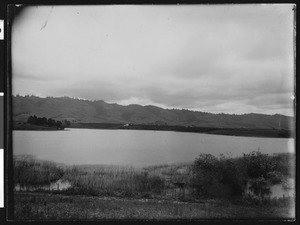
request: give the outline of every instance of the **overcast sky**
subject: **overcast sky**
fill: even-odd
[[[293,46],[293,5],[212,5],[134,6],[42,6],[25,8],[16,18],[12,28],[12,60],[13,94],[32,94],[44,97],[49,96],[65,96],[104,101],[126,105],[131,104],[154,105],[166,108],[181,108],[218,113],[256,113],[293,115],[294,71]]]

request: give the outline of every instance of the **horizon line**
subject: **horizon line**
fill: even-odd
[[[109,102],[106,100],[99,99],[97,100],[88,99],[79,97],[61,96],[47,96],[45,97],[32,94],[23,94],[25,95],[19,94],[12,94],[13,97],[17,97],[18,96],[23,97],[27,97],[27,96],[31,97],[46,98],[68,98],[78,100],[88,101],[91,102],[102,101],[106,103],[107,104],[116,104],[121,106],[125,106],[136,105],[144,107],[148,106],[152,106],[166,110],[182,110],[194,112],[207,113],[218,115],[218,114],[233,115],[245,115],[254,114],[267,115],[271,116],[280,115],[288,117],[295,117],[295,114],[292,116],[282,114],[278,113],[271,114],[261,113],[252,112],[246,113],[239,113],[241,114],[233,113],[228,113],[222,112],[216,113],[212,112],[195,110],[184,108],[172,108],[164,107],[153,105],[146,104],[146,105],[137,104],[135,103],[126,105],[114,102]]]

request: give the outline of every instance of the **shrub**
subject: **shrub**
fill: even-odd
[[[244,169],[242,165],[239,161],[239,159],[230,158],[226,158],[223,156],[221,156],[220,163],[220,182],[228,187],[228,193],[230,197],[237,196],[241,196],[243,192],[247,182],[247,176]]]
[[[255,179],[261,177],[267,178],[269,172],[275,171],[276,165],[276,163],[271,156],[262,153],[258,151],[253,151],[253,152],[246,154],[243,155],[243,161],[246,168],[247,174],[249,178]]]
[[[254,194],[262,197],[270,193],[270,185],[281,183],[286,179],[288,166],[284,166],[284,164],[291,164],[288,157],[284,155],[271,156],[258,151],[254,151],[237,158],[227,157],[222,155],[218,158],[210,154],[202,154],[197,158],[195,160],[193,166],[193,174],[192,185],[196,190],[196,195],[204,197],[220,197],[225,198],[239,196],[241,197],[248,182]]]
[[[200,154],[200,156],[194,161],[193,168],[193,175],[192,186],[196,189],[196,193],[200,196],[205,197],[214,197],[215,190],[220,186],[220,181],[219,177],[220,175],[219,166],[219,161],[217,158],[210,154]]]
[[[50,183],[58,180],[64,176],[64,170],[56,165],[55,163],[47,161],[36,160],[33,156],[28,156],[24,155],[24,156],[15,157],[13,161],[14,171],[14,180],[15,184],[19,184],[21,188],[22,187],[37,186],[46,185],[50,185]]]

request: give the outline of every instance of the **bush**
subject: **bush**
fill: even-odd
[[[64,170],[56,165],[55,163],[47,161],[36,160],[33,156],[24,155],[14,158],[13,162],[14,170],[14,183],[21,185],[19,186],[27,188],[31,186],[36,187],[44,185],[49,185],[54,182],[62,178],[64,174]]]
[[[196,190],[196,195],[203,197],[217,197],[228,198],[242,196],[246,186],[248,184],[255,195],[262,197],[270,193],[270,186],[273,184],[283,183],[289,173],[287,172],[287,168],[292,166],[283,166],[284,164],[291,164],[288,157],[284,155],[271,156],[257,151],[252,152],[237,158],[227,157],[227,158],[222,155],[218,158],[210,154],[202,154],[194,161],[193,168],[193,174],[192,185]]]
[[[243,156],[243,161],[246,168],[247,174],[249,178],[254,179],[261,177],[267,178],[268,177],[268,173],[275,171],[276,166],[276,162],[275,162],[273,157],[266,154],[264,154],[258,151],[254,151],[246,155],[245,153]]]
[[[220,161],[220,182],[228,187],[228,193],[230,197],[239,196],[241,196],[243,192],[247,182],[247,176],[242,164],[239,161],[239,159],[230,158],[226,158],[223,156],[221,156]]]
[[[202,197],[215,197],[215,191],[213,190],[219,189],[218,186],[220,185],[220,181],[219,176],[220,175],[219,168],[219,161],[217,158],[210,154],[200,154],[200,155],[195,161],[193,165],[193,172],[194,178],[192,181],[192,185],[196,190],[196,194]]]

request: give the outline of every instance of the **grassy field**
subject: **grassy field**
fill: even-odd
[[[193,203],[182,202],[170,200],[144,199],[117,198],[109,197],[70,196],[55,194],[20,192],[22,193],[15,193],[15,208],[14,215],[16,220],[95,220],[112,219],[116,220],[139,219],[167,220],[180,219],[224,219],[228,218],[235,219],[289,219],[294,217],[294,205],[283,205],[258,207],[256,206],[245,206],[240,204],[236,204],[223,200],[204,200],[200,202]]]

